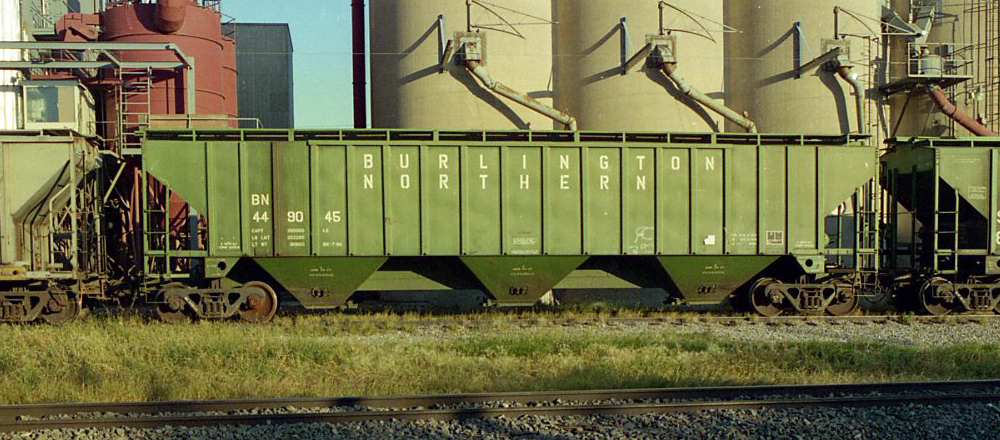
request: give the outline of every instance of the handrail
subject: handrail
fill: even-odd
[[[148,67],[155,70],[168,70],[184,68],[186,72],[186,95],[188,108],[195,109],[196,89],[197,91],[194,59],[186,55],[176,43],[131,43],[109,42],[80,42],[16,41],[0,41],[0,50],[53,50],[95,52],[108,58],[108,62],[99,61],[57,60],[40,62],[32,61],[0,61],[0,70],[59,69],[139,68]],[[179,62],[122,62],[108,52],[114,50],[157,51],[171,51],[177,58]]]
[[[150,116],[149,121],[184,121],[190,126],[192,121],[231,121],[240,122],[247,121],[255,123],[255,129],[263,129],[263,123],[259,118],[253,117],[238,117],[234,118],[226,117],[209,117],[185,115],[169,115],[172,117],[156,117]]]

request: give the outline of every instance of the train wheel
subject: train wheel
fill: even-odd
[[[859,308],[859,298],[854,289],[841,289],[835,293],[836,297],[830,305],[825,309],[826,313],[832,316],[845,316],[854,313]],[[837,287],[844,287],[844,284],[833,284]]]
[[[779,281],[770,278],[766,278],[757,281],[750,290],[750,304],[755,312],[763,316],[777,316],[783,313],[782,305],[784,301],[783,297],[777,296],[767,292],[767,286],[777,283]]]
[[[268,322],[272,319],[276,312],[278,306],[278,302],[276,294],[272,288],[263,282],[254,281],[244,285],[243,288],[251,290],[247,298],[245,303],[239,312],[240,319],[246,322],[259,324]]]
[[[186,311],[186,303],[182,294],[174,292],[170,292],[171,287],[179,287],[180,285],[173,284],[165,287],[164,302],[156,306],[156,313],[158,318],[164,322],[171,324],[182,324],[191,322],[191,317]]]
[[[939,277],[928,279],[921,287],[918,294],[922,308],[927,314],[939,316],[950,314],[953,310],[949,303],[944,299],[936,296],[935,294],[938,287],[948,284],[948,281]]]
[[[68,323],[74,320],[80,316],[81,306],[78,301],[68,296],[70,295],[63,293],[52,294],[41,314],[41,318],[46,322],[53,325],[60,325]]]

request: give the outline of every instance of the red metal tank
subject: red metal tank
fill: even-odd
[[[208,114],[236,118],[235,49],[232,50],[232,70],[228,67],[227,48],[233,45],[222,35],[220,13],[191,0],[161,0],[155,3],[119,3],[102,13],[104,29],[100,39],[112,42],[145,43],[175,43],[195,64],[195,109],[189,108],[186,97],[185,71],[155,71],[151,92],[149,114]],[[124,61],[177,61],[176,57],[168,51],[123,51],[116,54]],[[113,121],[116,117],[116,94],[109,94],[107,101],[107,119]],[[127,111],[138,112],[142,105],[132,104]],[[143,95],[126,98],[131,102],[144,100]]]
[[[238,95],[238,80],[236,43],[234,38],[223,38],[223,66],[224,84],[228,89],[225,94],[225,98],[227,110],[230,117],[235,117],[239,114],[237,97]]]

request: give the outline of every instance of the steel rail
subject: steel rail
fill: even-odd
[[[830,325],[855,324],[859,325],[896,323],[907,324],[964,324],[989,322],[1000,320],[1000,315],[982,315],[971,314],[965,315],[930,316],[877,315],[850,316],[803,315],[770,317],[754,316],[698,316],[674,317],[670,316],[623,318],[599,316],[589,317],[507,317],[499,316],[495,318],[488,315],[463,319],[418,319],[410,320],[402,319],[388,324],[395,325],[441,326],[450,325],[465,325],[474,326],[480,324],[507,323],[514,324],[537,324],[541,323],[571,325],[683,325],[694,324],[747,325],[757,324],[770,325],[807,325],[824,323]],[[355,315],[361,317],[365,315]]]
[[[818,315],[786,315],[769,317],[750,315],[703,315],[671,316],[669,311],[659,315],[643,317],[617,317],[613,315],[602,315],[567,317],[552,315],[517,316],[519,312],[472,314],[452,318],[445,315],[438,317],[403,317],[384,323],[389,327],[412,325],[423,327],[444,326],[471,326],[504,323],[515,325],[555,324],[560,325],[677,325],[700,324],[733,325],[807,325],[822,324],[833,325],[854,324],[859,325],[897,323],[902,324],[978,324],[996,321],[1000,321],[1000,314],[954,314],[938,316],[930,315],[856,315],[840,316]],[[279,316],[312,315],[363,319],[369,316],[369,311],[357,313],[334,313],[295,308],[299,304],[283,303],[285,312],[279,311]],[[152,309],[140,306],[134,309],[144,313],[151,313]],[[112,314],[117,313],[112,309],[104,309],[103,313]],[[373,319],[379,319],[376,314]]]
[[[615,325],[678,325],[705,324],[733,326],[738,325],[838,325],[866,325],[870,324],[881,325],[890,323],[927,325],[978,324],[1000,321],[1000,314],[954,314],[937,316],[933,315],[855,315],[840,316],[820,315],[785,315],[769,317],[743,314],[725,315],[700,315],[672,316],[669,311],[644,317],[619,317],[609,314],[569,317],[559,316],[557,311],[550,316],[540,315],[518,316],[519,312],[501,312],[477,314],[473,313],[456,317],[441,315],[402,317],[383,323],[388,329],[403,326],[431,327],[440,326],[465,326],[472,327],[505,323],[513,325],[536,325],[540,324],[574,326]],[[285,309],[279,309],[278,316],[314,315],[355,319],[370,318],[377,323],[379,312],[393,312],[391,308],[348,313],[333,313],[323,310],[317,311],[300,308],[297,303],[284,302],[281,306]],[[152,308],[140,306],[132,310],[147,314],[152,314]],[[115,315],[115,308],[101,309],[100,314]],[[700,313],[696,312],[679,312],[684,313]]]
[[[569,405],[504,408],[489,408],[381,411],[231,415],[209,415],[150,417],[86,418],[54,420],[39,420],[0,422],[0,432],[16,432],[61,429],[152,428],[168,426],[185,427],[235,425],[265,425],[307,423],[343,423],[394,420],[438,420],[447,421],[480,418],[535,416],[546,417],[580,415],[632,415],[658,413],[686,413],[710,410],[784,409],[808,407],[884,407],[914,405],[938,405],[1000,402],[1000,393],[911,396],[839,397],[792,399],[691,402],[659,404],[594,405]]]
[[[162,426],[190,426],[287,423],[336,423],[391,419],[412,420],[419,419],[452,420],[481,417],[536,415],[544,416],[689,412],[713,409],[744,409],[789,408],[812,406],[890,406],[906,404],[941,404],[967,402],[1000,402],[1000,380],[970,381],[720,387],[544,392],[522,392],[416,396],[311,398],[80,404],[0,406],[0,432],[29,431],[43,429],[68,429],[122,427],[143,428]],[[683,399],[730,399],[753,396],[754,400],[689,401],[670,403],[639,403],[620,405],[561,405],[500,408],[423,409],[432,406],[494,402],[583,402],[616,399],[633,401]],[[345,411],[318,413],[236,414],[212,415],[196,413],[243,411],[253,409],[281,409],[288,408],[352,408]],[[809,395],[824,396],[815,398],[779,398],[789,396]],[[87,417],[88,414],[119,414],[115,417]],[[72,418],[41,418],[55,415],[80,415]],[[835,396],[870,393],[883,394],[878,396]],[[900,395],[907,392],[939,394]],[[136,416],[140,414],[168,414],[161,416]],[[761,399],[766,396],[779,397],[774,399]],[[359,406],[367,410],[350,410]]]

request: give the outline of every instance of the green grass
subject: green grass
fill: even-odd
[[[149,400],[401,394],[788,383],[811,383],[992,378],[1000,373],[1000,344],[927,347],[861,342],[739,343],[703,333],[681,334],[663,326],[619,331],[596,328],[567,328],[543,323],[525,330],[503,319],[488,322],[480,328],[458,332],[426,330],[413,323],[418,317],[403,315],[349,316],[344,315],[281,317],[267,327],[218,322],[172,326],[129,318],[98,317],[65,326],[0,326],[0,403]]]

